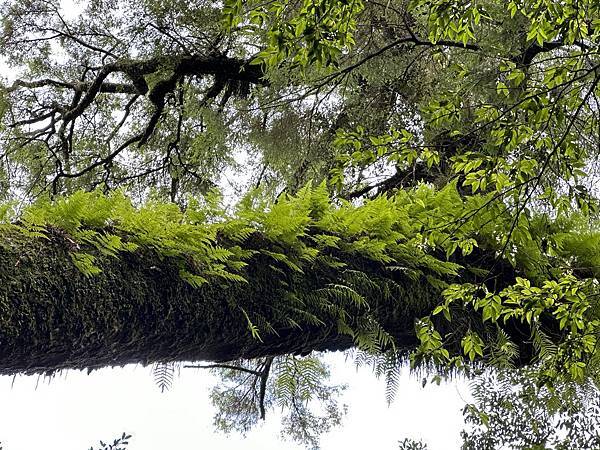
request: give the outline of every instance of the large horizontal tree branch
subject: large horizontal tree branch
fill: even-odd
[[[250,65],[248,60],[227,57],[223,55],[208,56],[192,55],[177,55],[175,56],[164,56],[138,60],[122,60],[107,64],[100,69],[95,80],[91,82],[72,81],[72,82],[47,78],[35,80],[17,80],[7,88],[7,92],[13,92],[21,88],[33,89],[47,87],[67,89],[84,92],[94,89],[95,93],[112,93],[145,94],[149,91],[143,76],[152,74],[160,70],[171,71],[181,77],[212,75],[225,80],[232,80],[254,84],[265,84],[264,73],[258,65]],[[116,73],[122,73],[132,80],[131,84],[104,81],[107,76]]]
[[[267,85],[262,68],[243,59],[230,57],[221,54],[201,55],[185,55],[164,55],[147,58],[117,60],[98,67],[85,67],[79,80],[64,80],[52,78],[44,78],[33,80],[19,79],[5,89],[17,99],[23,90],[29,90],[32,98],[37,98],[37,90],[70,92],[67,101],[51,99],[42,104],[33,114],[29,111],[12,115],[13,122],[8,124],[9,128],[27,127],[22,136],[27,136],[29,128],[35,129],[36,137],[47,144],[48,150],[56,161],[57,172],[52,183],[54,193],[58,192],[58,181],[62,178],[75,178],[91,171],[97,167],[110,163],[120,153],[133,144],[144,145],[152,136],[163,115],[170,97],[185,80],[196,77],[215,77],[212,85],[206,92],[205,101],[216,97],[225,91],[223,103],[235,91],[248,92],[250,85]],[[151,103],[152,110],[142,131],[126,138],[115,150],[105,155],[100,154],[90,163],[78,170],[72,170],[73,165],[70,161],[73,148],[73,137],[76,133],[75,123],[83,117],[96,114],[94,105],[101,94],[127,94],[130,98],[125,111],[125,120],[129,115],[133,104],[144,97]],[[115,130],[121,129],[121,122]],[[116,135],[113,131],[111,139]]]
[[[254,256],[244,274],[249,283],[212,282],[195,289],[181,279],[177,262],[147,252],[121,255],[117,258],[103,258],[99,264],[103,272],[93,276],[85,276],[73,264],[70,253],[76,249],[72,240],[60,233],[51,234],[49,239],[30,238],[13,231],[2,231],[0,239],[0,374],[36,373],[68,368],[93,368],[131,363],[208,360],[217,362],[289,354],[306,354],[314,350],[338,350],[350,348],[354,343],[349,336],[338,332],[337,318],[318,314],[323,325],[290,326],[280,312],[285,300],[285,292],[292,285],[298,292],[321,289],[339,281],[341,271],[317,266],[303,274],[286,274],[273,266],[273,259]],[[414,336],[414,318],[426,314],[438,300],[436,290],[395,274],[401,290],[391,302],[375,296],[367,299],[370,310],[401,347],[412,348],[416,343]],[[245,314],[252,320],[260,316],[269,321],[273,328],[272,333],[262,330],[260,338],[252,337]],[[378,268],[360,267],[364,270],[378,272]],[[359,263],[348,260],[349,268]]]
[[[84,92],[90,89],[90,83],[78,82],[66,82],[58,80],[45,78],[31,81],[17,79],[12,85],[7,88],[7,92],[11,93],[21,88],[36,89],[48,87],[53,87],[61,89],[69,89],[78,92]],[[132,84],[125,83],[103,82],[100,87],[99,92],[104,93],[138,94],[139,90]]]

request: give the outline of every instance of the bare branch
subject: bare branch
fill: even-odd
[[[262,371],[257,371],[238,366],[231,365],[225,364],[211,364],[209,365],[185,365],[184,368],[191,368],[212,369],[217,368],[221,369],[225,369],[234,370],[250,374],[257,376],[262,376]]]

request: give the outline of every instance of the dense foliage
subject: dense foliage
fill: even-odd
[[[494,450],[498,449],[517,450],[525,449],[543,450],[594,449],[600,448],[600,394],[595,386],[588,384],[561,383],[551,387],[538,385],[526,370],[512,371],[493,371],[487,370],[474,378],[471,385],[472,402],[465,405],[463,411],[466,427],[461,433],[462,443],[461,450]],[[421,441],[406,438],[399,442],[399,450],[427,450],[428,446]]]
[[[596,0],[480,0],[469,2],[450,0],[320,0],[256,2],[252,0],[137,2],[90,0],[69,16],[55,0],[5,1],[1,3],[0,55],[11,70],[0,86],[0,183],[5,201],[3,227],[23,239],[44,239],[58,230],[69,238],[71,262],[88,277],[100,274],[102,261],[149,251],[178,265],[178,276],[197,289],[252,283],[251,266],[267,258],[273,271],[297,281],[278,290],[279,305],[271,317],[230,302],[232,312],[245,315],[245,332],[257,339],[277,335],[284,323],[293,328],[319,327],[335,319],[337,333],[349,337],[364,353],[359,356],[388,377],[393,394],[396,367],[408,358],[413,366],[448,374],[483,365],[504,368],[535,363],[530,375],[538,387],[573,382],[597,382],[600,376],[598,278],[600,255],[598,222],[597,161],[600,145],[598,102],[600,75],[600,6]],[[301,285],[325,267],[340,278],[316,289]],[[392,302],[405,314],[383,321],[379,299]],[[228,194],[224,202],[216,192],[219,185]]]
[[[463,450],[524,449],[551,449],[555,450],[580,449],[594,449],[600,447],[600,396],[596,387],[588,384],[577,385],[561,384],[550,387],[538,385],[524,372],[494,374],[490,372],[483,375],[474,381],[472,388],[475,403],[467,405],[463,412],[468,429],[462,431]]]

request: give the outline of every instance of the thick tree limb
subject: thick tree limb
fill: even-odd
[[[62,89],[69,89],[78,92],[84,92],[90,89],[90,83],[82,82],[76,82],[70,83],[52,79],[40,79],[31,81],[25,80],[16,80],[12,85],[7,88],[7,92],[11,93],[21,88],[36,89],[48,87],[52,87]],[[140,94],[140,89],[132,84],[108,82],[104,81],[99,90],[100,93],[112,93],[135,94]]]
[[[93,82],[74,81],[70,82],[48,78],[33,80],[25,80],[19,79],[6,89],[10,93],[22,88],[35,89],[49,87],[94,93],[120,93],[145,95],[148,91],[148,87],[143,79],[143,75],[149,75],[162,69],[166,70],[171,69],[178,77],[214,75],[223,80],[234,80],[259,85],[266,84],[263,71],[259,66],[249,64],[249,61],[220,55],[212,56],[185,55],[181,56],[158,57],[139,60],[122,60],[107,64],[100,69]],[[131,84],[106,81],[106,77],[114,73],[122,73],[131,79]]]
[[[151,253],[122,254],[119,258],[104,258],[100,263],[102,273],[87,278],[72,264],[70,252],[77,250],[71,240],[59,234],[48,239],[26,238],[16,232],[3,231],[0,240],[0,374],[47,372],[67,368],[94,368],[132,363],[207,360],[216,362],[290,354],[305,354],[314,350],[342,350],[353,346],[352,338],[338,332],[337,319],[320,315],[323,325],[290,326],[277,312],[285,300],[282,285],[294,285],[299,290],[321,289],[339,280],[340,271],[316,267],[310,272],[286,276],[274,268],[269,258],[253,258],[245,274],[249,283],[212,282],[195,289],[181,279],[178,264],[168,259],[161,259]],[[427,313],[438,300],[434,289],[394,275],[404,285],[392,301],[369,297],[370,310],[402,347],[415,347],[413,319]],[[261,331],[261,340],[252,337],[242,308],[252,317],[262,316],[271,322],[274,332]]]
[[[208,56],[183,54],[159,56],[139,60],[126,59],[116,60],[98,67],[85,67],[79,80],[71,81],[49,78],[30,80],[18,79],[5,90],[16,98],[26,89],[32,98],[54,91],[70,92],[67,101],[51,99],[41,104],[41,108],[32,117],[29,113],[13,115],[13,120],[7,127],[15,129],[25,127],[20,136],[27,136],[30,128],[35,130],[35,136],[45,142],[57,168],[52,184],[55,191],[59,188],[58,181],[63,178],[73,179],[90,172],[100,166],[111,163],[119,154],[133,144],[143,146],[151,139],[164,114],[165,109],[177,86],[186,80],[196,77],[213,76],[215,81],[206,93],[205,102],[226,91],[221,106],[232,93],[232,86],[238,87],[240,92],[247,92],[250,85],[267,85],[262,69],[246,60],[214,54]],[[94,105],[101,94],[125,94],[131,97],[125,108],[124,117],[105,141],[110,141],[122,127],[137,100],[144,97],[151,103],[152,110],[142,131],[123,139],[114,151],[99,155],[83,167],[78,163],[76,155],[71,156],[77,121],[85,121],[97,113]],[[151,76],[154,82],[149,86],[147,76]],[[29,141],[23,141],[20,145],[25,146]]]

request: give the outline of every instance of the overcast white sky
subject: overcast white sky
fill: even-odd
[[[298,449],[302,448],[280,440],[277,413],[271,414],[265,423],[246,437],[215,433],[212,424],[213,410],[207,394],[215,378],[201,370],[183,369],[169,392],[161,393],[154,383],[149,367],[128,366],[124,368],[107,368],[88,375],[84,372],[68,371],[50,380],[33,376],[10,377],[0,377],[0,438],[5,450],[88,450],[92,444],[96,450],[99,439],[112,440],[124,431],[133,435],[129,450],[198,450],[202,449],[237,450],[241,447],[252,450]],[[468,398],[468,389],[463,382],[427,386],[423,389],[419,380],[405,372],[396,400],[390,407],[386,406],[383,381],[376,379],[369,369],[357,370],[341,353],[326,356],[332,367],[332,382],[350,384],[344,396],[350,410],[342,427],[322,437],[322,450],[351,449],[393,450],[398,448],[397,441],[406,437],[419,438],[429,444],[430,450],[451,450],[460,448],[459,432],[462,427],[461,409]]]

